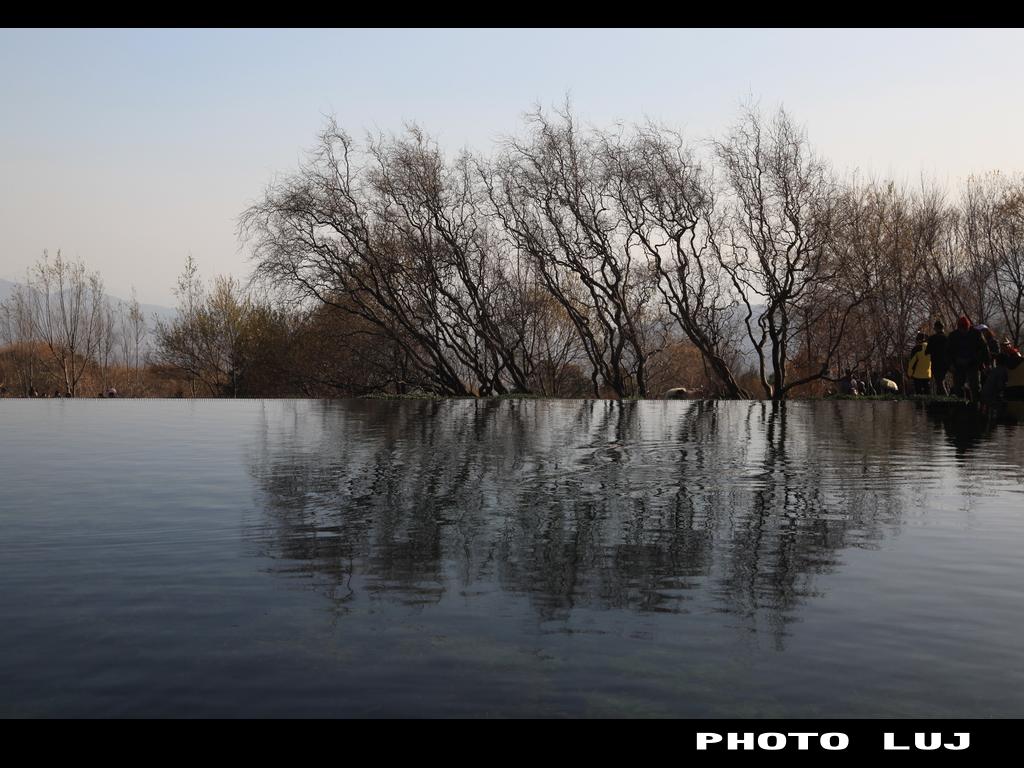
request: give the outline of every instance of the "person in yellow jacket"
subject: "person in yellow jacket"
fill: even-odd
[[[912,351],[906,375],[911,379],[913,386],[914,395],[926,395],[930,393],[931,367],[931,359],[927,352],[927,335],[919,331],[916,338],[917,343]]]

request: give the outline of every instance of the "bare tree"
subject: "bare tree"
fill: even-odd
[[[171,324],[158,323],[156,330],[158,337],[166,337],[169,329],[174,328],[179,335],[176,340],[176,348],[179,355],[194,364],[177,366],[188,373],[191,396],[195,397],[197,393],[197,377],[195,361],[201,357],[200,340],[197,336],[201,328],[198,314],[205,299],[202,284],[195,261],[191,253],[188,253],[182,273],[178,277],[175,293],[178,300],[177,317]]]
[[[445,346],[473,375],[481,394],[504,393],[508,388],[528,392],[532,364],[525,347],[527,327],[523,298],[529,283],[528,268],[514,251],[505,248],[481,210],[482,194],[473,172],[478,165],[465,153],[448,166],[434,143],[413,126],[404,140],[377,141],[370,148],[377,167],[371,178],[389,208],[402,213],[389,219],[389,225],[426,258],[418,258],[428,278],[432,299],[422,305],[433,313]]]
[[[727,235],[714,244],[720,261],[746,310],[744,319],[750,341],[757,353],[760,382],[766,397],[781,401],[792,388],[828,375],[852,312],[865,298],[840,292],[843,261],[833,247],[833,236],[843,214],[838,186],[826,164],[813,154],[802,131],[781,108],[769,122],[754,107],[746,107],[725,140],[714,145],[725,174],[730,200]],[[817,336],[801,376],[790,377],[789,369],[802,336],[812,332]]]
[[[516,248],[529,256],[545,289],[557,300],[573,323],[590,364],[594,395],[599,395],[599,379],[619,397],[628,395],[647,396],[646,369],[647,359],[665,344],[658,332],[663,328],[650,316],[656,309],[657,277],[644,256],[634,248],[628,228],[615,209],[615,186],[596,134],[581,135],[567,106],[553,120],[538,109],[526,117],[530,132],[526,140],[509,140],[497,164],[484,175],[493,211]]]
[[[355,315],[379,328],[400,350],[416,379],[428,382],[431,389],[450,395],[483,394],[528,390],[532,363],[527,355],[521,270],[515,253],[504,247],[480,211],[481,196],[470,169],[475,165],[467,155],[447,164],[434,143],[413,126],[404,138],[370,140],[363,151],[332,122],[321,136],[319,147],[298,172],[268,188],[263,200],[242,214],[242,233],[253,241],[257,278],[289,289],[296,301],[312,300]]]
[[[40,361],[36,346],[39,341],[37,333],[38,324],[34,315],[35,306],[28,287],[19,284],[10,296],[0,306],[0,338],[8,347],[9,356],[18,382],[18,390],[27,397],[36,383]]]
[[[127,387],[128,393],[134,396],[138,395],[140,387],[140,374],[142,366],[142,351],[147,329],[148,328],[133,286],[130,302],[118,304],[118,320],[121,360],[127,372]]]
[[[850,328],[853,339],[844,340],[841,356],[848,361],[852,358],[888,375],[901,368],[915,332],[931,326],[930,319],[943,310],[935,301],[944,292],[935,279],[934,266],[946,226],[946,214],[941,189],[925,186],[915,192],[891,183],[872,182],[861,184],[855,181],[847,188],[844,198],[845,213],[834,237],[834,247],[842,256],[846,269],[839,277],[846,285],[848,295],[864,295],[864,303],[853,319]]]
[[[95,356],[100,373],[100,381],[101,391],[107,393],[111,366],[114,362],[114,353],[119,343],[119,330],[115,318],[115,311],[109,300],[105,299],[97,311],[97,340]]]
[[[102,281],[98,273],[88,273],[83,263],[65,261],[59,250],[52,261],[45,250],[42,260],[29,271],[28,282],[40,338],[45,342],[61,372],[66,394],[76,397],[81,379],[97,348],[100,338],[102,307],[106,303]]]
[[[1024,321],[1024,179],[1010,179],[998,173],[969,179],[962,199],[962,220],[965,231],[964,244],[969,273],[968,283],[973,289],[975,318],[984,322],[999,322],[1015,342],[1019,342]]]
[[[238,281],[229,277],[216,277],[209,292],[203,291],[196,272],[189,263],[186,272],[187,296],[177,317],[169,323],[158,323],[156,331],[157,343],[157,358],[162,362],[188,374],[191,381],[201,383],[209,396],[229,395],[237,398],[244,365],[242,341],[253,304],[244,296]]]
[[[532,368],[531,390],[543,395],[579,397],[587,393],[589,386],[582,372],[586,362],[586,356],[572,322],[558,301],[539,284],[533,283],[524,295],[524,318],[528,318],[527,357],[535,362]]]
[[[677,133],[648,124],[624,143],[618,135],[602,135],[603,149],[613,180],[613,195],[619,213],[628,228],[630,243],[635,242],[654,266],[665,307],[686,338],[697,348],[727,396],[735,398],[749,397],[732,372],[729,361],[734,355],[738,303],[731,283],[711,245],[722,225],[711,174],[701,165]]]

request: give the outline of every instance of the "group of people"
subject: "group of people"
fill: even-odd
[[[932,336],[919,331],[906,368],[907,389],[914,395],[939,395],[963,397],[973,402],[993,402],[1000,399],[1024,400],[1024,357],[1008,338],[1000,342],[986,324],[975,324],[966,316],[960,316],[955,329],[947,335],[942,320],[935,321]],[[896,394],[901,390],[896,381],[899,377],[899,372],[892,372],[887,376],[876,375],[867,381],[858,379],[852,370],[847,370],[845,376],[839,380],[839,393],[846,395]],[[948,383],[952,373],[952,388]]]
[[[912,383],[914,395],[932,394],[965,397],[974,402],[991,402],[1002,398],[1010,400],[1024,400],[1024,357],[1008,338],[1000,343],[991,328],[984,324],[973,324],[967,316],[960,316],[955,329],[946,336],[942,320],[935,321],[933,334],[929,336],[922,332],[917,334],[916,345],[912,351],[906,374]],[[952,371],[952,390],[947,385],[947,376]]]

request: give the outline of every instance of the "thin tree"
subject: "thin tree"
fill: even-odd
[[[12,293],[0,306],[0,338],[8,347],[8,351],[18,383],[18,390],[27,398],[34,387],[39,373],[40,362],[36,347],[39,340],[37,333],[38,324],[34,315],[35,306],[28,287],[18,284]]]
[[[43,257],[30,271],[28,280],[39,336],[46,344],[62,375],[66,395],[77,396],[80,380],[97,349],[101,336],[102,308],[106,301],[102,281],[98,273],[88,273],[83,263],[66,261],[59,250],[53,260],[45,250]]]
[[[543,286],[559,303],[573,323],[590,364],[593,392],[598,397],[600,381],[620,398],[629,395],[643,397],[647,395],[646,366],[648,358],[665,344],[656,333],[657,325],[650,322],[657,281],[646,259],[632,247],[628,228],[614,208],[615,183],[604,162],[599,136],[582,134],[567,106],[552,119],[538,109],[527,116],[528,136],[523,140],[508,140],[500,159],[485,177],[492,210],[515,247],[530,257]]]
[[[140,378],[142,363],[142,351],[147,329],[147,324],[133,286],[131,290],[131,299],[126,303],[120,303],[118,309],[118,322],[121,351],[121,360],[127,372],[128,392],[134,396],[138,394],[140,387]]]
[[[844,297],[839,290],[844,261],[832,246],[842,212],[840,190],[827,165],[810,150],[806,137],[782,108],[768,121],[755,107],[746,107],[726,138],[713,144],[723,169],[730,199],[726,236],[712,244],[745,309],[746,331],[757,356],[759,379],[766,398],[782,401],[793,388],[828,375],[853,310],[865,300],[863,295]],[[802,335],[813,331],[820,333],[803,374],[791,378],[789,369]]]
[[[734,355],[738,303],[732,285],[715,254],[713,243],[723,225],[711,174],[700,163],[678,133],[647,124],[625,142],[616,134],[603,134],[603,149],[613,180],[613,197],[630,236],[654,266],[665,308],[688,340],[698,349],[726,396],[743,399],[750,396],[737,380],[728,360]]]

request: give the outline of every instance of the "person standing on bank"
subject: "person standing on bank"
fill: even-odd
[[[972,327],[970,319],[964,315],[959,318],[957,328],[948,336],[949,352],[954,374],[954,395],[963,398],[965,387],[968,391],[968,398],[972,401],[979,400],[981,387],[980,370],[989,358],[989,351],[981,332]]]
[[[998,360],[1000,365],[1006,372],[1002,393],[1004,398],[1008,400],[1024,400],[1024,358],[1019,350],[1007,338],[1003,343],[1001,353]]]
[[[927,339],[927,348],[931,363],[932,378],[934,382],[936,395],[948,395],[949,391],[946,382],[946,378],[950,365],[948,346],[948,339],[945,334],[943,320],[936,320],[934,324],[934,334]]]
[[[930,382],[932,375],[932,360],[929,354],[927,335],[920,331],[916,337],[917,344],[912,351],[907,370],[907,376],[912,382],[914,395],[928,395]]]
[[[987,353],[985,360],[981,366],[981,373],[982,389],[984,390],[986,381],[993,371],[997,363],[997,359],[1000,354],[1000,347],[999,342],[991,328],[984,324],[977,324],[974,329],[980,332],[987,349]]]

